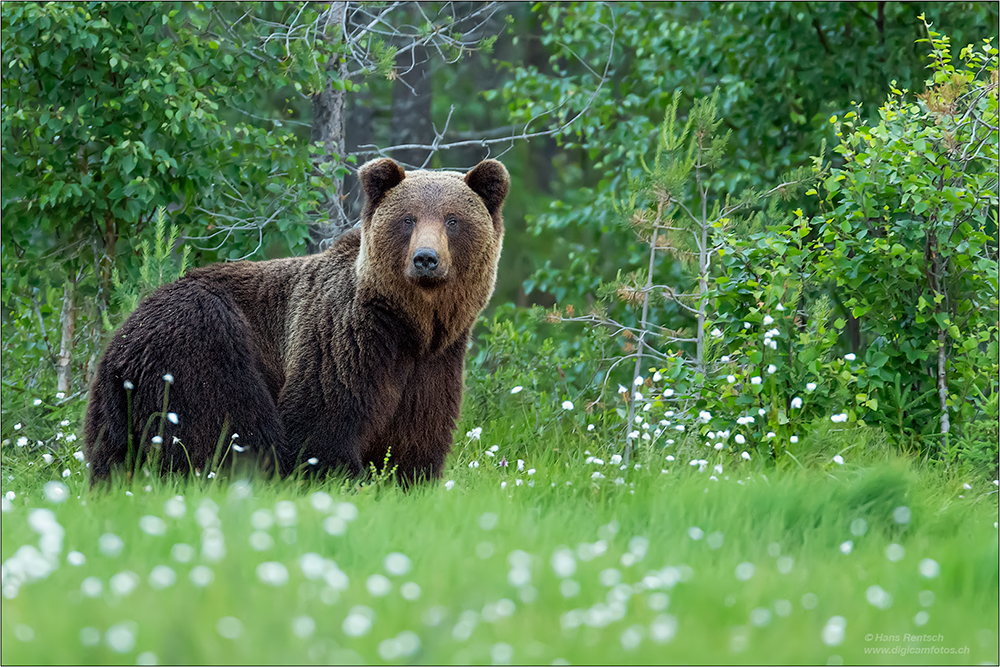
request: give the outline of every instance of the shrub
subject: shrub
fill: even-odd
[[[843,305],[857,321],[866,343],[858,370],[859,399],[868,407],[865,419],[886,426],[897,440],[936,455],[957,456],[949,444],[949,433],[966,425],[985,436],[975,423],[988,417],[997,392],[997,73],[997,49],[987,42],[978,49],[970,45],[960,52],[961,66],[952,65],[948,38],[927,26],[931,48],[931,77],[924,92],[914,98],[894,87],[875,124],[859,122],[853,111],[840,120],[833,118],[842,140],[836,150],[846,160],[842,169],[835,169],[824,183],[826,214],[817,221],[823,246],[818,267],[843,298]],[[991,444],[995,463],[996,439]]]

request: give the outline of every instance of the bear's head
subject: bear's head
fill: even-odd
[[[405,311],[423,333],[438,343],[448,343],[469,327],[487,303],[494,289],[503,236],[502,208],[509,188],[509,173],[497,160],[485,160],[464,175],[452,172],[406,171],[395,161],[384,158],[371,161],[361,167],[358,174],[366,196],[361,225],[361,246],[356,266],[360,288],[371,289]]]

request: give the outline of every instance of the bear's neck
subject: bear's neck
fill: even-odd
[[[399,336],[421,356],[434,355],[447,349],[460,339],[467,336],[479,311],[463,312],[461,300],[449,291],[452,286],[444,286],[432,292],[425,292],[407,283],[394,285],[385,280],[367,280],[360,276],[357,285],[357,306],[365,310],[368,316],[375,321],[383,322],[387,333]]]

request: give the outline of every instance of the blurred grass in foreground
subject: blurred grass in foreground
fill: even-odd
[[[815,463],[784,468],[744,460],[691,466],[683,448],[668,462],[664,450],[639,452],[639,468],[619,469],[591,434],[554,431],[547,453],[531,456],[522,445],[531,435],[492,421],[482,434],[459,442],[443,483],[404,492],[391,485],[345,489],[342,479],[310,484],[233,475],[187,481],[153,479],[90,493],[80,463],[6,456],[4,460],[2,655],[3,664],[404,663],[662,664],[667,663],[997,663],[998,571],[996,487],[979,480],[967,490],[960,472],[926,468],[890,454],[854,451],[844,466]]]

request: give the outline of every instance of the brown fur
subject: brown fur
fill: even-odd
[[[501,163],[487,160],[465,175],[419,171],[407,173],[390,159],[369,162],[358,172],[367,197],[360,230],[349,231],[326,252],[302,258],[212,265],[195,271],[151,295],[115,334],[101,363],[88,407],[85,450],[95,479],[104,479],[127,459],[129,437],[147,451],[151,437],[163,430],[162,469],[199,468],[210,463],[220,437],[227,443],[235,431],[239,445],[261,456],[273,451],[283,473],[315,456],[321,468],[344,468],[357,475],[372,461],[380,466],[388,446],[404,480],[439,476],[450,447],[461,400],[463,363],[470,329],[493,292],[503,235],[502,206],[510,179]],[[179,415],[178,425],[154,416],[145,439],[141,431],[163,404],[165,372],[174,375],[166,409]],[[415,268],[418,251],[435,257],[433,270]],[[135,388],[127,392],[122,385],[127,379]]]

